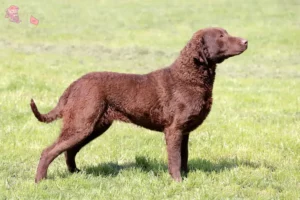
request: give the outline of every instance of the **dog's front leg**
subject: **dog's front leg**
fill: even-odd
[[[188,172],[188,145],[189,137],[189,133],[185,133],[187,134],[183,134],[183,136],[181,146],[181,171],[185,173],[185,176]]]
[[[168,169],[170,174],[174,180],[179,182],[182,180],[180,172],[181,164],[181,147],[183,136],[181,131],[171,128],[167,128],[165,131],[165,136],[167,148],[168,158]]]

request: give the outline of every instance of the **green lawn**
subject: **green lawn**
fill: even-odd
[[[0,71],[1,75],[0,88],[0,199],[181,199],[300,199],[300,4],[299,0],[219,0],[207,1],[149,0],[89,1],[69,0],[54,1],[38,0],[18,1],[0,0],[0,6],[3,17],[0,21]],[[68,174],[63,156],[58,157],[49,168],[48,179],[37,185],[34,182],[35,172],[42,150],[53,142],[59,133],[61,121],[50,124],[39,123],[32,114],[29,105],[30,99],[34,98],[41,111],[46,112],[55,106],[59,97],[68,85],[83,74],[93,71],[113,71],[133,73],[145,73],[171,64],[193,33],[199,29],[207,26],[220,26],[226,28],[230,34],[247,38],[249,42],[249,49],[241,55],[230,59],[218,66],[214,92],[214,104],[211,112],[205,123],[190,135],[190,156],[189,163],[191,171],[182,183],[173,182],[168,174],[166,154],[163,134],[117,122],[102,136],[83,149],[77,156],[77,164],[82,171],[77,174]],[[6,8],[13,4],[19,7],[20,24],[11,23],[4,17]],[[31,15],[41,20],[36,27],[28,22]]]

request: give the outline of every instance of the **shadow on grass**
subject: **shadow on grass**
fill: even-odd
[[[136,157],[136,162],[132,162],[123,164],[120,164],[112,162],[105,163],[101,163],[97,165],[83,168],[83,170],[86,174],[90,174],[94,176],[116,176],[123,170],[137,169],[146,172],[151,172],[157,175],[160,173],[164,173],[168,171],[167,163],[150,158],[142,156]],[[217,162],[213,162],[205,159],[192,159],[188,162],[189,166],[190,172],[198,171],[202,171],[208,173],[214,172],[219,173],[225,170],[230,170],[237,167],[244,166],[255,169],[260,167],[264,167],[268,168],[273,171],[275,168],[269,165],[242,160],[234,159],[223,159]]]
[[[168,171],[167,170],[167,166],[164,162],[149,158],[141,156],[139,156],[134,159],[137,161],[121,164],[120,164],[112,162],[105,163],[101,163],[96,166],[92,166],[84,168],[83,167],[83,172],[84,170],[86,174],[90,174],[96,176],[116,176],[123,170],[137,169],[142,171],[145,172],[152,172],[156,175],[159,173]]]

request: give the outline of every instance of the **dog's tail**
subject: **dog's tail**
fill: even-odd
[[[61,110],[60,107],[59,103],[60,104],[59,102],[58,105],[48,113],[46,114],[42,114],[39,112],[37,107],[33,99],[31,99],[31,103],[30,104],[32,111],[37,119],[41,122],[48,123],[49,123],[55,120],[60,117],[61,117],[60,110]]]
[[[35,116],[40,122],[49,123],[57,119],[58,118],[62,118],[62,111],[64,107],[67,103],[68,99],[69,96],[72,91],[72,89],[76,83],[76,81],[75,81],[68,87],[60,98],[56,106],[51,111],[46,114],[42,114],[39,112],[37,107],[33,99],[31,99],[30,105],[33,113]]]

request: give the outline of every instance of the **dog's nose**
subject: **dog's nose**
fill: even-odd
[[[249,42],[245,39],[241,39],[243,40],[241,41],[243,45],[247,45],[248,43]]]

